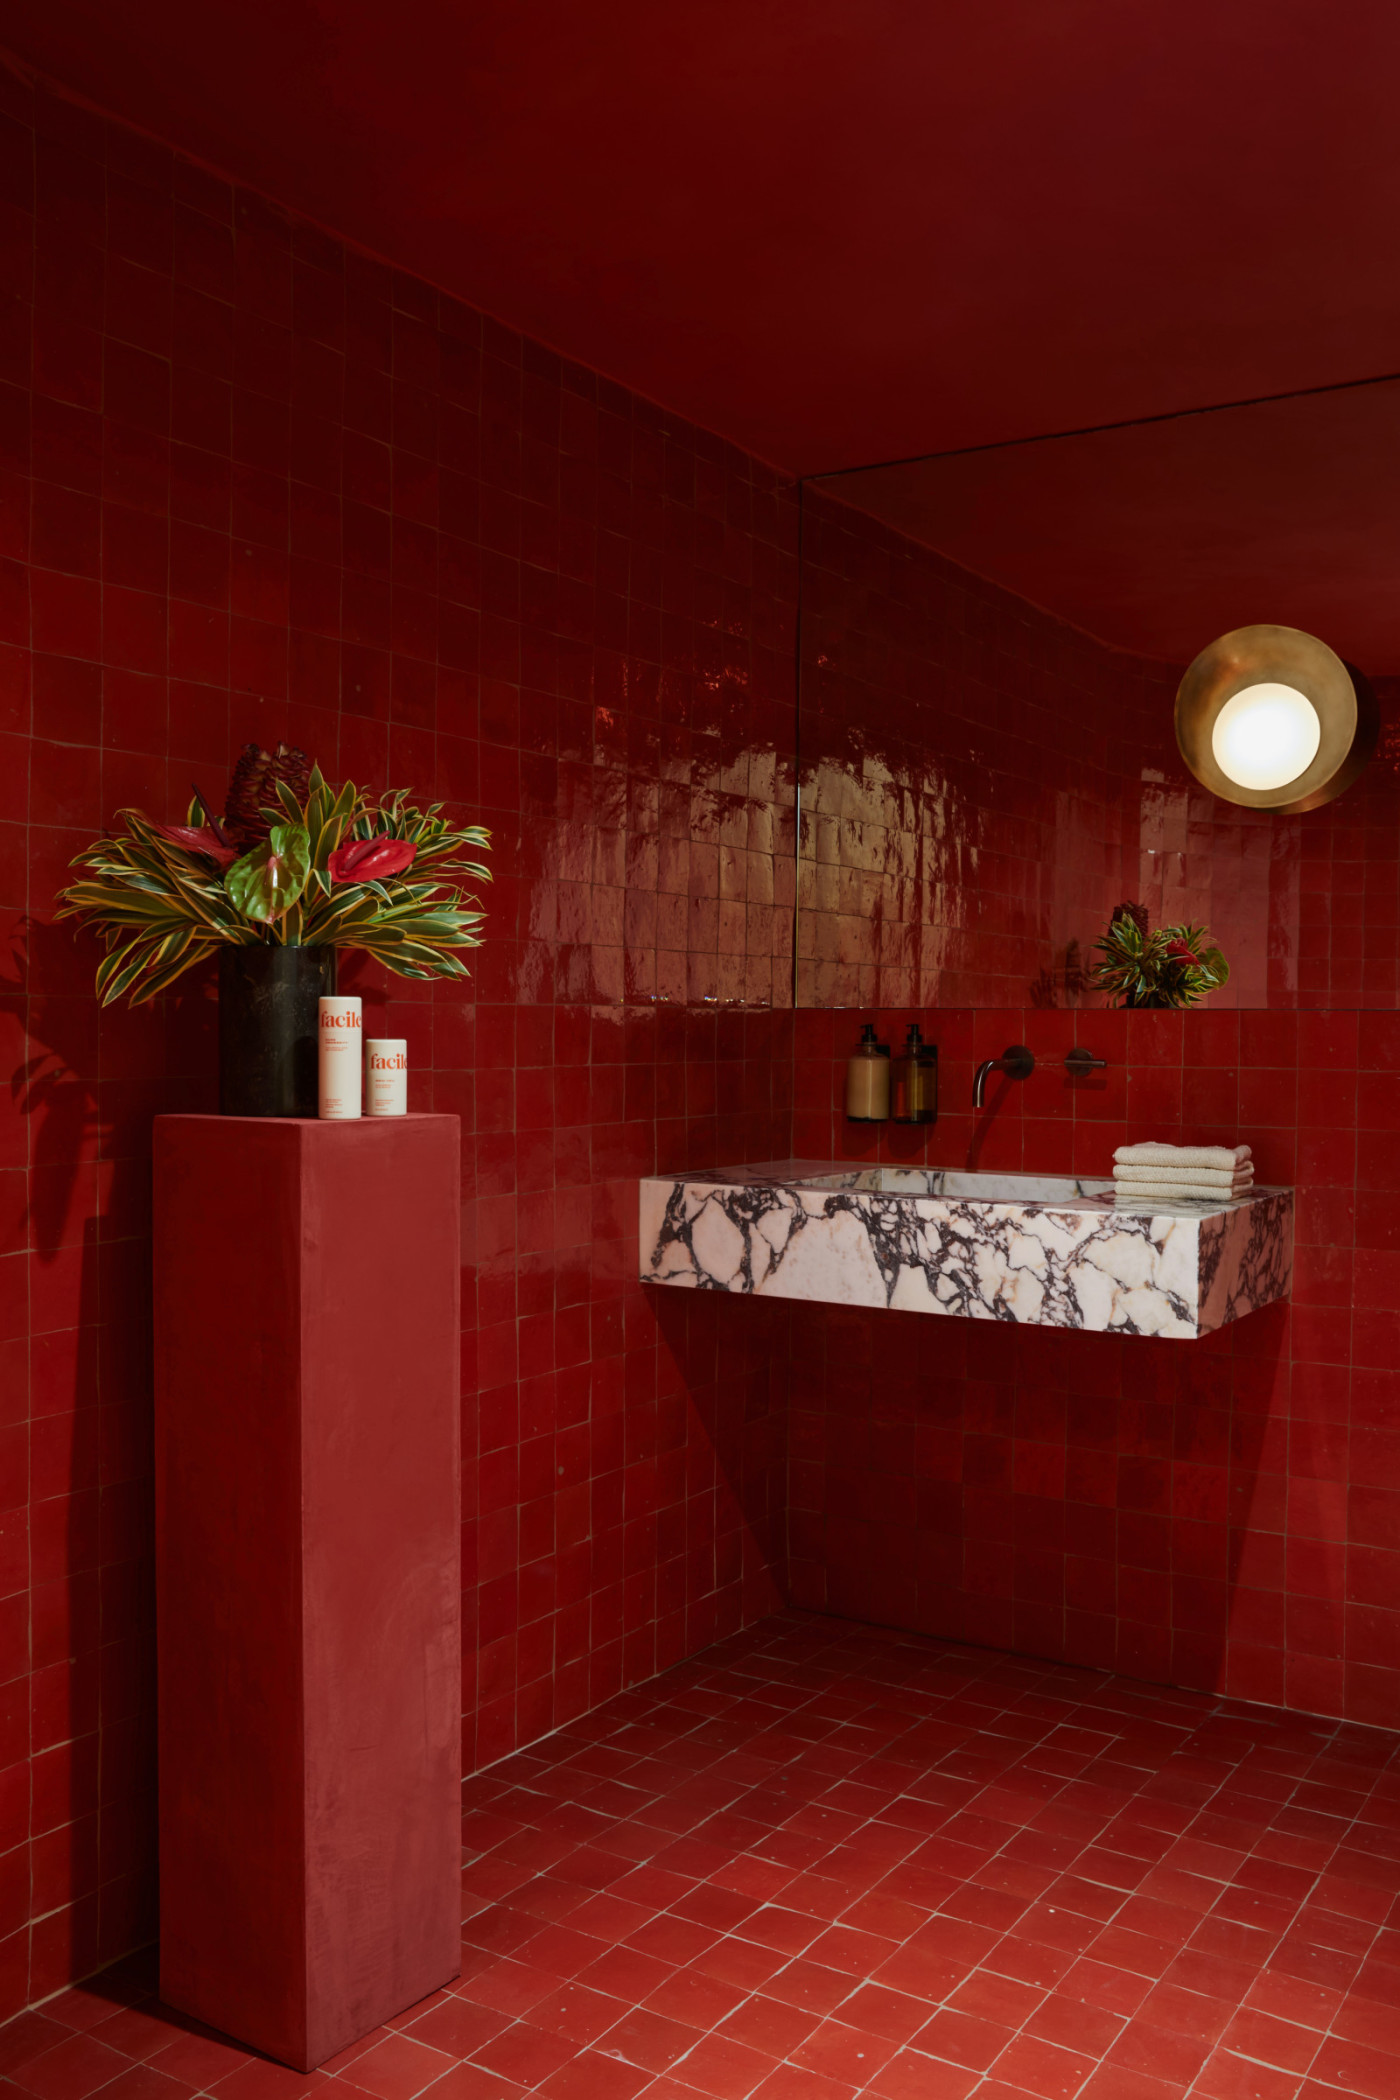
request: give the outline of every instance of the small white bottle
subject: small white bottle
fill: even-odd
[[[319,999],[319,1080],[318,1111],[321,1119],[359,1119],[362,1111],[362,1000],[355,996],[324,996]]]
[[[407,1039],[379,1039],[368,1039],[365,1046],[367,1083],[366,1113],[371,1117],[401,1116],[407,1114]]]

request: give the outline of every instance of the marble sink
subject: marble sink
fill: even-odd
[[[1292,1274],[1293,1196],[1291,1189],[1257,1186],[1246,1198],[1130,1204],[1117,1199],[1110,1180],[784,1161],[648,1180],[640,1184],[640,1275],[657,1285],[1180,1339],[1197,1338],[1289,1294]]]

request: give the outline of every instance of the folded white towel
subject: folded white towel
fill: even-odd
[[[1227,1187],[1242,1180],[1253,1181],[1253,1162],[1246,1162],[1244,1166],[1234,1171],[1199,1168],[1170,1168],[1147,1165],[1116,1165],[1113,1171],[1115,1182],[1143,1180],[1168,1184],[1198,1183],[1210,1187]]]
[[[1164,1176],[1159,1178],[1147,1173],[1127,1176],[1119,1174],[1114,1175],[1114,1187],[1131,1190],[1139,1187],[1175,1188],[1184,1193],[1231,1193],[1252,1188],[1255,1182],[1252,1174],[1234,1177],[1196,1176]]]
[[[1229,1148],[1214,1146],[1177,1146],[1161,1143],[1144,1143],[1116,1148],[1115,1161],[1129,1164],[1233,1170],[1252,1158],[1251,1148],[1248,1144]]]

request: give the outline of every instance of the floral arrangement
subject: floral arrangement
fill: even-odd
[[[482,913],[461,885],[491,879],[485,866],[465,855],[488,850],[490,834],[480,827],[450,825],[439,802],[419,809],[404,790],[372,799],[349,781],[334,790],[300,750],[280,744],[272,754],[249,743],[236,763],[221,819],[196,786],[184,824],[157,824],[135,808],[118,811],[121,829],[86,846],[71,863],[82,875],[61,893],[58,918],[74,917],[101,934],[108,952],[97,970],[96,987],[104,1006],[126,995],[134,1006],[150,1001],[224,944],[359,947],[402,977],[467,977],[458,951],[479,947]]]
[[[1147,908],[1139,903],[1123,902],[1115,908],[1108,929],[1094,945],[1103,958],[1089,974],[1089,988],[1106,992],[1118,1006],[1138,1008],[1187,1008],[1227,982],[1230,969],[1221,951],[1210,944],[1205,927],[1180,925],[1150,929]]]

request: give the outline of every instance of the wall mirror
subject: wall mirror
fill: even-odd
[[[796,1002],[811,1006],[1079,1006],[1105,1003],[1084,983],[1094,943],[1118,901],[1141,901],[1155,924],[1204,924],[1231,964],[1231,979],[1208,1003],[1245,1007],[1393,1007],[1400,1003],[1400,377],[813,477],[802,485]],[[1290,817],[1220,801],[1189,774],[1175,743],[1172,705],[1185,666],[1219,633],[1264,621],[1308,630],[1368,677],[1380,708],[1379,746],[1359,781],[1326,807]]]

